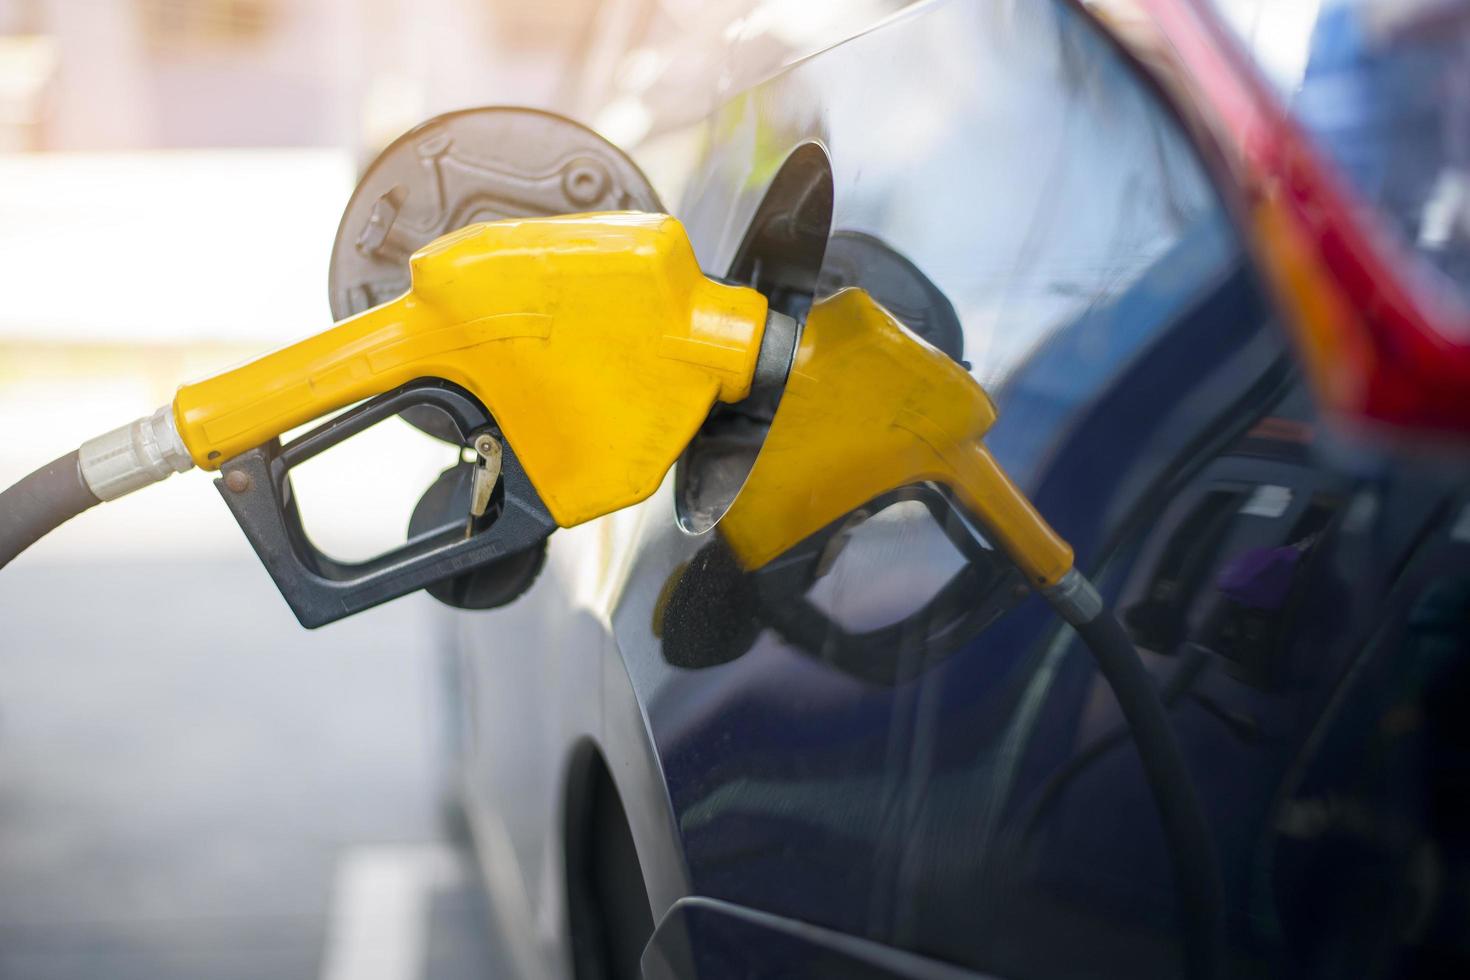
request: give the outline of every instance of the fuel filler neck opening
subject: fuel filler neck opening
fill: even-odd
[[[725,278],[728,282],[751,286],[767,297],[770,310],[751,396],[734,405],[717,404],[676,465],[675,486],[676,511],[683,530],[701,535],[714,527],[734,502],[752,469],[772,423],[800,333],[800,325],[813,303],[832,227],[834,187],[831,164],[825,149],[814,143],[805,143],[794,150],[773,178]]]

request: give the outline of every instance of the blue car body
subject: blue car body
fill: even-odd
[[[1160,692],[1209,818],[1225,883],[1226,976],[1410,976],[1466,965],[1470,814],[1470,491],[1463,452],[1352,437],[1320,413],[1289,334],[1218,190],[1177,116],[1084,11],[1069,4],[941,1],[906,8],[757,82],[740,82],[702,119],[658,118],[630,152],[686,227],[707,272],[754,284],[794,316],[840,287],[865,287],[922,337],[966,364],[1000,408],[987,445],[1061,534],[1124,622]],[[464,734],[459,774],[501,932],[529,976],[1176,976],[1184,971],[1173,865],[1146,777],[1110,689],[1071,630],[981,548],[944,493],[923,484],[872,502],[768,570],[748,574],[729,561],[717,527],[771,421],[759,408],[717,413],[662,489],[642,506],[554,536],[545,572],[515,606],[453,620]]]

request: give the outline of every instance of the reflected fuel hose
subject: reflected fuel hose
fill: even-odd
[[[1160,698],[1128,635],[1110,610],[1086,623],[1073,624],[1108,683],[1133,734],[1148,784],[1173,787],[1169,793],[1155,793],[1155,803],[1169,850],[1180,858],[1174,861],[1175,884],[1187,938],[1184,951],[1188,976],[1216,980],[1222,975],[1225,958],[1225,933],[1223,887],[1214,841],[1204,811]]]
[[[1199,980],[1218,980],[1224,974],[1225,936],[1223,887],[1217,854],[1207,818],[1163,703],[1129,635],[1087,579],[1073,569],[1057,585],[1041,591],[1056,611],[1074,627],[1113,693],[1130,730],[1153,798],[1169,853],[1185,939],[1186,975]]]

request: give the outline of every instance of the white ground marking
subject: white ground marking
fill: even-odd
[[[321,974],[322,980],[412,980],[424,975],[427,948],[429,902],[434,891],[456,885],[464,873],[464,866],[452,849],[442,844],[361,846],[346,850],[338,861],[326,947]]]

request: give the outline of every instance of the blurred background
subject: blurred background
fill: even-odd
[[[419,595],[313,634],[299,629],[205,476],[194,472],[78,520],[20,559],[0,581],[0,977],[483,977],[504,975],[471,864],[443,804],[442,760],[448,723],[436,650],[439,610]],[[427,116],[461,106],[508,102],[590,113],[578,85],[598,19],[628,12],[586,0],[494,4],[469,0],[0,0],[0,481],[8,484],[66,447],[170,400],[174,386],[328,325],[326,269],[336,224],[361,167],[386,143]],[[342,557],[364,557],[400,540],[411,505],[454,451],[398,424],[384,427],[297,474],[308,523],[321,546]]]

